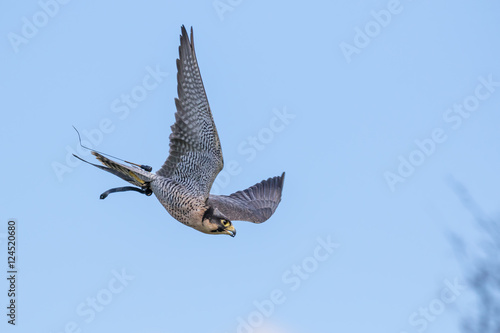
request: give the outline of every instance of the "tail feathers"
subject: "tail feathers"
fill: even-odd
[[[133,166],[129,166],[113,161],[94,151],[91,153],[105,166],[98,165],[87,161],[73,154],[77,158],[89,164],[111,173],[136,186],[145,187],[154,178],[154,174]]]

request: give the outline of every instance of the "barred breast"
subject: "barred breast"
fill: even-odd
[[[161,203],[169,213],[173,217],[182,223],[195,228],[200,225],[204,214],[207,208],[204,198],[200,196],[194,195],[193,191],[188,184],[184,185],[166,177],[156,176],[154,180],[151,183],[151,189]]]

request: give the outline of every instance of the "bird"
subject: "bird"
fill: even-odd
[[[117,176],[134,185],[110,189],[99,196],[104,200],[110,193],[129,191],[135,191],[149,196],[154,195],[173,218],[186,225],[206,234],[224,234],[233,237],[237,234],[232,221],[246,221],[258,224],[267,221],[275,212],[281,200],[285,173],[262,181],[246,189],[227,195],[210,194],[212,184],[224,165],[221,145],[206,94],[195,52],[192,26],[189,37],[184,25],[181,25],[179,57],[176,61],[177,71],[177,88],[178,96],[175,100],[175,122],[171,127],[171,133],[169,137],[169,155],[159,171],[152,172],[152,167],[122,160],[126,165],[107,157],[117,158],[86,147],[102,165],[89,162],[74,154],[78,159]]]

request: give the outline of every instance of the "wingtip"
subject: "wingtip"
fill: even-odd
[[[183,58],[183,53],[185,52],[187,54],[191,53],[192,56],[195,57],[194,44],[194,37],[193,28],[191,25],[190,34],[189,36],[188,33],[184,25],[182,25],[181,28],[180,42],[179,49],[179,56],[178,60]],[[177,64],[178,76],[180,72],[179,64]],[[178,77],[178,82],[179,80],[179,75]]]
[[[186,28],[184,24],[182,25],[181,26],[181,40],[184,37],[188,39],[189,41],[189,36]],[[191,41],[193,38],[193,28],[191,25],[190,29],[190,33]]]
[[[85,162],[89,163],[88,162],[75,154],[72,154],[74,157],[81,161]]]
[[[285,177],[285,173],[284,171],[280,177],[280,181],[279,184],[282,189],[283,186]]]
[[[186,29],[184,25],[181,26],[180,44],[179,48],[179,52],[181,52],[181,50],[183,43],[184,39],[189,45],[189,37]]]

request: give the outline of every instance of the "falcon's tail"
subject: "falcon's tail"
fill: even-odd
[[[155,176],[153,173],[149,172],[137,167],[133,166],[128,166],[114,161],[107,158],[93,150],[92,153],[104,166],[98,165],[87,161],[73,154],[77,158],[87,163],[113,174],[134,185],[138,186],[142,188],[149,188],[149,183],[153,180]]]

